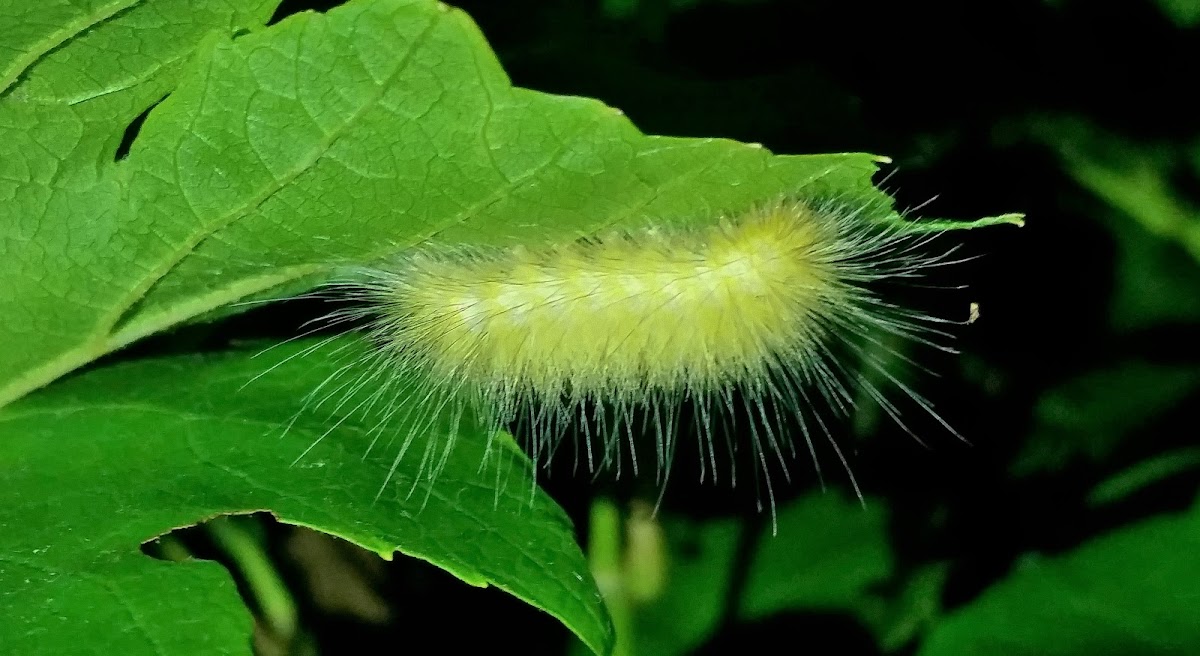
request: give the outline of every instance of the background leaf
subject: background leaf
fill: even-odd
[[[1012,466],[1014,474],[1021,475],[1055,470],[1079,458],[1097,462],[1105,461],[1131,433],[1189,399],[1200,385],[1200,369],[1194,366],[1153,364],[1145,362],[1127,361],[1116,367],[1088,372],[1044,393],[1036,405],[1037,423]]]
[[[794,502],[779,513],[779,535],[762,535],[742,592],[740,613],[743,618],[750,619],[766,616],[784,609],[804,608],[855,611],[859,601],[870,587],[887,579],[893,572],[892,556],[885,532],[887,519],[881,504],[873,499],[865,501],[866,507],[831,494],[811,494]]]
[[[1187,513],[1147,520],[1100,537],[1067,554],[1052,558],[1031,556],[1019,564],[1011,576],[968,605],[945,618],[930,635],[918,654],[925,656],[969,654],[1019,656],[1032,653],[1041,656],[1070,656],[1101,653],[1146,655],[1191,654],[1200,640],[1197,605],[1200,595],[1193,582],[1200,580],[1200,559],[1194,557],[1200,547],[1200,514],[1194,509]]]
[[[759,621],[781,613],[823,612],[867,620],[867,592],[893,575],[890,550],[885,533],[886,517],[875,499],[869,499],[867,509],[832,492],[815,492],[799,498],[779,510],[777,532],[768,523],[753,534],[745,535],[748,528],[731,519],[715,519],[700,523],[672,517],[662,522],[670,560],[665,569],[666,588],[660,596],[637,606],[635,614],[636,653],[666,656],[693,652],[727,623]]]

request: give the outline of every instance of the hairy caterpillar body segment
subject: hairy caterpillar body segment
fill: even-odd
[[[899,422],[898,411],[861,371],[874,368],[933,414],[927,403],[887,372],[876,354],[896,337],[930,342],[939,320],[889,304],[872,287],[882,280],[917,277],[949,255],[928,255],[920,248],[932,235],[913,235],[898,222],[882,223],[864,218],[865,209],[833,201],[786,199],[700,225],[647,227],[556,244],[507,248],[420,247],[383,267],[363,270],[353,281],[334,285],[332,296],[360,301],[355,307],[334,313],[334,321],[364,319],[376,348],[372,377],[395,371],[411,372],[421,388],[396,401],[386,401],[383,416],[475,412],[492,433],[523,422],[535,462],[552,453],[572,425],[585,442],[589,468],[621,466],[623,444],[636,454],[635,432],[652,433],[660,480],[666,481],[685,405],[699,428],[702,467],[716,477],[718,432],[731,452],[747,441],[770,492],[769,459],[786,469],[785,458],[803,444],[820,472],[815,443],[826,442],[850,471],[819,410],[848,413],[864,392]],[[731,427],[734,414],[751,419]]]

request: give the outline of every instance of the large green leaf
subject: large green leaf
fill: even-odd
[[[1200,653],[1200,612],[1197,589],[1200,573],[1200,511],[1194,509],[1189,513],[1150,519],[1096,539],[1074,551],[1056,558],[1028,558],[1011,576],[983,594],[980,598],[946,618],[934,629],[920,652],[921,656],[998,655],[1008,656],[1181,655]]]
[[[282,521],[334,533],[389,558],[395,550],[430,561],[473,585],[496,585],[558,617],[594,650],[604,652],[611,639],[609,623],[568,519],[548,497],[536,490],[523,457],[512,448],[499,448],[485,461],[486,440],[467,426],[441,473],[431,480],[421,454],[443,427],[423,432],[388,480],[397,449],[378,446],[367,455],[374,421],[347,403],[336,413],[315,410],[295,415],[301,398],[320,384],[357,345],[346,341],[291,360],[241,390],[249,379],[300,352],[301,346],[281,347],[258,359],[251,352],[145,361],[100,369],[19,401],[0,412],[0,607],[4,609],[0,640],[6,653],[72,653],[85,644],[111,654],[180,654],[246,652],[250,619],[222,568],[212,563],[171,564],[143,556],[138,544],[166,531],[223,513],[270,510]],[[396,420],[386,436],[406,434],[407,425]],[[333,424],[337,428],[292,465]]]
[[[615,222],[706,218],[784,193],[810,189],[870,205],[876,218],[891,212],[886,197],[869,183],[878,159],[870,155],[776,157],[760,147],[723,140],[644,137],[616,110],[590,99],[553,96],[513,88],[469,18],[432,0],[363,0],[320,14],[298,14],[269,29],[232,39],[212,37],[201,47],[171,95],[151,112],[125,161],[111,162],[111,117],[101,121],[66,104],[11,94],[0,101],[0,233],[7,247],[0,269],[7,288],[0,304],[0,339],[23,346],[0,353],[0,403],[8,402],[116,348],[244,297],[326,273],[338,263],[370,261],[427,238],[491,243],[578,235]]]

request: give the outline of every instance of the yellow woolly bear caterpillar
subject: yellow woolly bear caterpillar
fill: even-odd
[[[491,436],[522,419],[533,440],[528,446],[536,464],[549,455],[572,423],[581,422],[590,469],[619,463],[623,443],[633,450],[639,415],[651,427],[662,484],[675,452],[680,409],[686,401],[701,428],[702,463],[716,473],[717,459],[712,427],[737,408],[749,414],[748,440],[773,502],[767,461],[783,461],[801,440],[820,472],[814,440],[827,440],[849,473],[848,464],[816,410],[823,405],[848,414],[860,388],[899,423],[898,410],[855,367],[873,367],[936,418],[928,404],[889,373],[862,345],[880,342],[880,333],[928,343],[940,320],[894,306],[879,298],[871,285],[882,280],[916,277],[948,256],[922,254],[919,247],[931,236],[907,233],[900,224],[867,221],[863,208],[836,201],[786,199],[700,226],[659,226],[551,245],[498,248],[432,246],[414,249],[382,268],[363,269],[353,281],[333,285],[325,294],[359,301],[359,306],[330,315],[333,322],[367,318],[367,331],[377,347],[369,374],[342,385],[357,388],[398,371],[421,386],[402,399],[386,399],[380,428],[396,417],[427,419],[449,410],[453,427],[464,411],[480,417]],[[399,460],[425,424],[417,423],[404,441]],[[442,462],[456,438],[454,427],[443,445]],[[862,361],[847,365],[837,352],[854,354]],[[604,454],[599,463],[592,459],[593,440]],[[389,385],[383,385],[370,402],[377,403]]]

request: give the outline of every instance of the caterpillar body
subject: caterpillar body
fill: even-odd
[[[949,253],[929,254],[921,247],[933,236],[906,231],[901,223],[867,220],[864,209],[834,200],[788,198],[700,225],[647,226],[556,244],[502,248],[428,246],[417,248],[380,267],[363,269],[351,281],[334,284],[323,293],[359,302],[332,315],[330,321],[366,320],[366,331],[375,345],[371,377],[403,372],[418,387],[406,386],[403,399],[384,399],[383,424],[401,415],[426,419],[436,415],[474,413],[492,435],[521,422],[535,463],[548,458],[569,431],[582,438],[589,468],[621,467],[623,446],[631,450],[636,474],[638,433],[650,433],[660,482],[664,483],[676,450],[682,409],[687,406],[700,432],[702,476],[718,474],[718,432],[732,451],[746,440],[773,500],[768,470],[803,449],[820,472],[817,444],[829,444],[848,472],[850,468],[819,410],[849,413],[863,392],[899,422],[896,407],[857,368],[875,368],[936,417],[929,405],[893,377],[865,345],[883,346],[897,337],[933,344],[944,321],[890,304],[873,287],[883,280],[915,278],[947,260]],[[751,418],[737,430],[718,431],[734,413]],[[412,422],[401,455],[424,424]],[[443,456],[457,437],[451,427]]]

